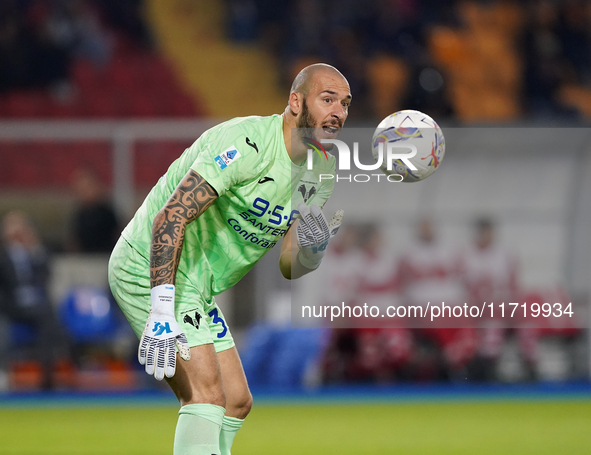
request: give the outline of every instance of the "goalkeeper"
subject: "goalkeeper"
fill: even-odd
[[[339,71],[329,65],[317,64],[304,68],[294,80],[284,114],[265,117],[256,116],[232,119],[208,130],[174,162],[148,195],[119,239],[109,261],[109,281],[113,294],[140,341],[138,356],[147,373],[159,380],[166,379],[181,404],[174,441],[174,454],[229,454],[235,436],[251,408],[252,398],[232,336],[214,297],[238,282],[268,250],[281,241],[280,270],[287,279],[295,279],[318,267],[327,244],[340,225],[343,215],[341,210],[328,223],[320,209],[332,193],[334,179],[319,180],[319,174],[335,174],[335,158],[314,155],[313,170],[307,170],[307,140],[336,139],[347,117],[351,97],[348,83]]]

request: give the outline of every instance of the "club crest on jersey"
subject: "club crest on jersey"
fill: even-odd
[[[241,156],[239,152],[234,145],[214,158],[214,160],[219,167],[223,170],[234,161]]]
[[[298,191],[301,193],[304,203],[307,203],[310,198],[317,192],[315,186],[310,186],[312,187],[308,189],[305,184],[302,183],[298,188]]]

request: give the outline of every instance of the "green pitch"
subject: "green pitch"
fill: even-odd
[[[591,454],[591,401],[507,402],[423,403],[407,403],[376,405],[329,404],[313,405],[260,405],[255,408],[236,439],[233,455],[265,455],[337,454],[341,455],[426,454],[505,454]],[[172,443],[177,411],[170,407],[127,407],[117,405],[112,407],[31,408],[0,408],[0,454],[52,454],[172,454]]]

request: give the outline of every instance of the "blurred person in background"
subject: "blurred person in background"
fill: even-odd
[[[63,0],[51,2],[36,1],[28,2],[20,2],[6,0],[0,3],[0,93],[17,89],[31,89],[46,88],[56,100],[63,103],[73,101],[74,93],[71,81],[71,67],[75,58],[79,57],[91,60],[98,66],[105,65],[109,60],[113,45],[108,34],[100,23],[99,14],[92,2],[85,0]]]
[[[419,305],[424,306],[430,301],[461,302],[465,296],[459,274],[460,268],[460,257],[456,249],[437,238],[435,224],[430,218],[422,218],[416,224],[416,237],[404,250],[396,266],[400,293],[403,295],[406,305]]]
[[[127,38],[139,45],[147,49],[153,48],[154,43],[152,33],[147,23],[146,4],[146,0],[127,0],[123,1],[117,0],[101,0],[100,4],[108,21],[119,31],[125,34]]]
[[[10,323],[24,324],[34,329],[36,340],[33,351],[42,368],[42,389],[49,389],[53,387],[52,369],[59,350],[64,347],[64,335],[57,322],[48,294],[49,263],[46,252],[38,237],[36,232],[29,219],[22,211],[8,212],[2,220],[2,243],[0,247],[0,314]],[[6,356],[20,344],[18,339],[11,346],[3,345],[0,354]]]
[[[69,85],[68,81],[71,58],[66,44],[59,39],[50,26],[50,21],[53,5],[33,2],[25,7],[18,2],[6,1],[0,7],[0,92],[16,88],[47,88],[56,93],[68,89]]]
[[[110,253],[115,245],[120,232],[120,225],[114,209],[111,203],[108,199],[98,178],[90,169],[80,169],[74,173],[72,180],[72,186],[78,201],[78,205],[74,213],[72,221],[72,250],[83,253]]]
[[[578,82],[588,85],[591,84],[591,6],[587,0],[568,0],[563,3],[562,17],[560,21],[559,34],[563,49],[564,56],[576,71]]]
[[[357,346],[357,353],[354,363],[354,370],[358,379],[385,382],[408,377],[408,367],[413,350],[413,338],[411,332],[405,326],[382,328],[360,328],[355,331]],[[366,305],[379,307],[384,314],[389,306],[397,306],[400,302],[397,293],[398,284],[395,258],[387,252],[386,239],[381,228],[373,223],[361,227],[359,239],[361,255],[357,272],[359,276],[359,283],[356,298],[356,305]],[[389,324],[394,323],[390,319]]]
[[[460,274],[460,255],[456,248],[442,241],[437,235],[437,229],[434,221],[428,218],[422,218],[417,221],[415,230],[416,236],[414,240],[404,251],[397,265],[397,275],[399,290],[405,305],[426,306],[428,302],[447,303],[462,303],[466,297]],[[412,330],[417,344],[413,361],[415,377],[420,380],[447,379],[455,377],[473,354],[473,343],[468,342],[473,338],[473,330],[435,327],[431,326]]]
[[[462,258],[462,274],[468,297],[467,304],[479,306],[486,302],[502,303],[517,302],[519,297],[518,276],[518,265],[516,257],[498,242],[495,236],[495,226],[491,219],[486,217],[476,220],[474,227],[474,242],[465,252]],[[477,350],[469,368],[468,376],[472,379],[479,380],[495,380],[497,363],[500,356],[506,336],[506,329],[502,327],[503,321],[491,320],[489,326],[478,330]]]
[[[358,226],[347,226],[342,229],[339,235],[331,245],[331,250],[327,252],[323,261],[324,267],[317,273],[305,279],[308,284],[301,299],[315,304],[322,305],[340,301],[350,302],[356,297],[360,281],[359,266],[362,257],[358,243]]]
[[[337,302],[342,302],[346,305],[355,305],[360,280],[359,265],[363,261],[363,256],[359,249],[359,230],[357,226],[348,225],[342,228],[323,261],[323,268],[314,276],[319,282],[316,290],[307,297],[308,301],[322,305]],[[355,330],[350,328],[333,328],[330,334],[330,340],[322,358],[322,368],[323,382],[332,383],[352,380],[357,376],[354,371],[357,346],[357,342]]]
[[[94,8],[91,2],[84,0],[64,0],[55,4],[53,9],[47,18],[45,27],[52,36],[54,41],[59,43],[76,57],[88,59],[98,66],[103,66],[108,62],[113,45],[112,41],[100,23],[99,14]]]
[[[5,3],[3,2],[0,6],[0,94],[12,89],[24,87],[32,84],[31,77],[31,63],[28,56],[29,52],[28,50],[29,46],[24,31],[24,25],[22,19],[18,14],[13,4],[9,2]]]
[[[578,29],[572,28],[572,13],[566,15],[566,21],[561,21],[561,3],[549,0],[537,0],[530,3],[528,21],[524,29],[523,38],[524,76],[524,91],[526,108],[535,116],[544,117],[567,114],[571,112],[559,101],[558,92],[563,85],[576,82],[577,78],[576,67],[583,69],[588,62],[589,42],[588,38],[583,36],[577,36]],[[576,22],[584,21],[584,14]],[[572,10],[572,5],[567,10]]]

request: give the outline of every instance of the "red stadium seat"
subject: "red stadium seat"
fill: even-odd
[[[105,81],[101,74],[102,71],[97,69],[96,66],[86,60],[80,59],[73,64],[72,72],[74,83],[82,90],[92,90],[101,84],[101,80]]]
[[[131,93],[129,98],[130,104],[130,109],[129,114],[133,117],[137,117],[150,118],[155,117],[159,115],[158,109],[156,104],[152,98],[145,95],[145,93]]]
[[[16,144],[13,150],[12,159],[12,168],[10,173],[11,181],[14,186],[23,188],[36,187],[44,183],[44,177],[43,160],[39,157],[38,148],[38,144],[30,142]]]
[[[4,95],[0,95],[0,118],[5,118],[8,116],[7,99]]]
[[[73,118],[78,117],[81,113],[81,108],[80,104],[78,100],[70,103],[61,104],[63,103],[54,102],[50,103],[48,107],[47,113],[49,117],[60,118]]]
[[[6,109],[8,117],[21,118],[36,118],[45,116],[47,112],[47,97],[41,92],[36,91],[32,92],[23,92],[22,91],[10,93],[7,97]]]
[[[72,174],[79,168],[90,168],[105,184],[110,185],[112,181],[112,167],[111,146],[109,142],[86,141],[72,142],[50,141],[39,141],[37,142],[11,143],[4,143],[0,149],[0,159],[4,165],[0,169],[0,188],[24,188],[28,189],[41,188],[70,188]]]
[[[113,118],[118,117],[121,111],[121,102],[111,91],[105,90],[107,91],[95,91],[86,93],[86,97],[82,104],[81,114],[88,117],[102,117]]]
[[[117,51],[110,65],[106,68],[100,68],[88,61],[80,59],[72,65],[72,80],[77,91],[76,99],[69,103],[60,103],[52,99],[43,91],[18,91],[0,98],[0,117],[11,118],[41,118],[45,117],[60,118],[109,118],[132,117],[146,118],[163,117],[192,117],[198,115],[201,111],[199,104],[184,92],[177,82],[175,74],[165,60],[157,56],[129,47],[124,55]]]
[[[107,81],[112,85],[116,87],[121,87],[129,89],[132,89],[137,82],[133,68],[127,61],[120,60],[115,57],[107,72]]]
[[[15,172],[20,157],[18,144],[11,142],[3,142],[0,148],[0,160],[3,164],[0,168],[0,187],[9,187],[14,186],[15,180]]]
[[[172,162],[178,158],[182,153],[191,143],[191,141],[174,141],[151,142],[137,142],[135,149],[135,169],[134,180],[140,186],[148,188],[154,185],[158,180],[166,171]]]
[[[186,95],[178,93],[173,99],[172,102],[172,111],[175,116],[182,117],[191,117],[196,115],[195,103],[193,99]]]

